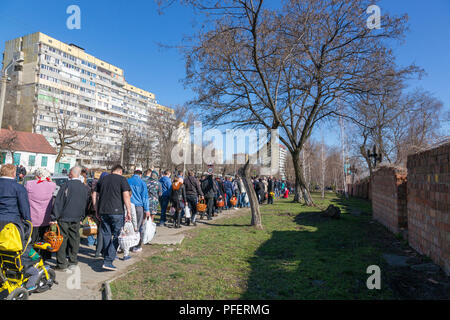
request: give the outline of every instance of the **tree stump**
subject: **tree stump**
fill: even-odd
[[[330,205],[326,210],[321,213],[322,218],[323,217],[326,217],[334,219],[339,219],[341,214],[341,212],[339,208],[334,206],[335,205]]]

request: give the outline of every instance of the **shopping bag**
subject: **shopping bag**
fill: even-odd
[[[185,209],[185,218],[191,218],[191,212],[189,206],[186,206]]]
[[[139,244],[140,238],[140,234],[139,232],[135,232],[134,229],[133,225],[131,221],[127,221],[129,222],[125,222],[124,226],[121,230],[120,234],[118,238],[119,244],[122,249],[125,250],[135,246]]]
[[[156,232],[156,224],[150,219],[144,219],[143,232],[143,238],[142,243],[144,244],[148,244],[153,238]]]

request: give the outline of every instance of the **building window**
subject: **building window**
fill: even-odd
[[[14,153],[14,165],[20,165],[20,160],[21,154],[19,153]]]
[[[6,158],[7,154],[6,152],[2,152],[0,155],[0,164],[5,164],[6,162]]]
[[[35,160],[36,156],[34,155],[29,155],[28,165],[32,167],[36,166],[35,165]]]
[[[47,167],[48,157],[46,156],[42,156],[41,163],[41,167]]]

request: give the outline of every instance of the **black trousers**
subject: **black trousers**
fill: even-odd
[[[215,198],[213,197],[206,197],[205,200],[206,198],[207,209],[207,213],[208,219],[212,218],[213,212],[214,214],[215,202]]]
[[[58,223],[61,233],[63,237],[63,241],[61,246],[59,250],[56,254],[57,266],[61,268],[68,268],[68,262],[71,264],[78,264],[77,256],[79,251],[80,239],[80,235],[79,231],[80,227],[80,222],[67,222],[59,221]]]

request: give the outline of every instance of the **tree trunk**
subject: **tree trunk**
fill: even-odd
[[[262,230],[263,229],[261,216],[258,199],[251,180],[250,177],[250,169],[249,158],[246,163],[243,167],[239,169],[239,174],[242,178],[246,189],[248,194],[249,202],[250,200],[251,212],[252,216],[251,225],[257,229]]]
[[[303,200],[307,206],[313,206],[314,204],[305,182],[305,179],[303,173],[303,169],[300,162],[300,151],[298,150],[292,154],[293,163],[295,175],[295,187],[294,202],[300,203]]]
[[[55,163],[58,163],[61,159],[63,155],[64,148],[65,147],[61,146],[58,152],[57,159],[56,157]]]

